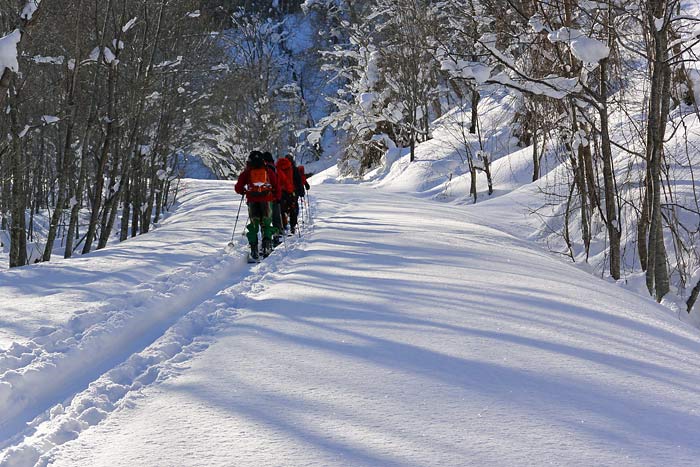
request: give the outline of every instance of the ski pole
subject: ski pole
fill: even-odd
[[[235,233],[239,219],[240,214],[244,197],[246,197],[244,193],[241,197],[237,214],[233,230],[231,240],[228,245],[233,245],[234,241]]]
[[[301,229],[304,230],[305,230],[306,223],[305,220],[305,215],[304,202],[302,197],[302,201],[300,205],[301,223]]]
[[[302,238],[301,231],[304,226],[303,210],[301,210],[300,205],[298,199],[300,198],[297,198],[296,206],[297,212],[297,219],[298,223],[297,227],[297,232],[298,238]],[[299,216],[300,210],[302,215],[301,218],[301,222],[299,222]]]
[[[305,199],[306,206],[306,210],[308,222],[309,226],[313,226],[313,222],[312,218],[311,207],[310,202],[308,198],[309,196],[307,192],[307,195]]]
[[[313,223],[311,213],[310,202],[308,198],[309,195],[307,193],[307,197],[305,200],[307,209],[306,209],[308,218],[308,222],[311,226]]]

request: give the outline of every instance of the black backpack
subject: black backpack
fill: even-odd
[[[285,157],[292,163],[293,181],[297,195],[300,196],[305,196],[305,189],[302,177],[298,169],[294,159],[290,154]]]
[[[257,169],[264,167],[265,164],[263,154],[258,151],[252,151],[248,157],[247,164],[250,168]]]

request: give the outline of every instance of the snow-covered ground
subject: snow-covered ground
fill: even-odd
[[[607,233],[599,213],[593,209],[590,221],[591,242],[589,251],[585,250],[578,200],[567,206],[572,171],[561,135],[549,135],[541,163],[539,180],[533,182],[533,147],[519,147],[515,138],[517,99],[502,90],[492,89],[483,93],[479,106],[480,135],[467,133],[471,110],[455,108],[433,123],[432,139],[417,145],[412,163],[407,148],[389,148],[378,167],[357,178],[339,173],[338,167],[332,167],[314,176],[315,183],[328,184],[344,183],[365,184],[386,191],[408,194],[458,206],[472,205],[469,212],[483,224],[507,232],[569,258],[580,268],[610,281]],[[675,241],[670,228],[665,229],[672,292],[662,300],[668,313],[700,329],[700,306],[696,305],[688,314],[685,303],[692,288],[700,278],[700,253],[697,228],[700,222],[697,174],[700,166],[700,117],[676,109],[669,127],[669,140],[665,145],[668,161],[669,180],[663,200],[670,206],[678,205],[666,215],[683,223],[674,228],[683,245]],[[644,274],[640,267],[637,251],[637,232],[638,212],[634,207],[641,195],[639,187],[645,171],[642,159],[619,149],[624,146],[643,153],[627,112],[612,112],[612,136],[619,146],[614,147],[615,165],[620,196],[622,235],[622,262],[620,286],[648,297]],[[484,166],[478,157],[480,152],[488,155],[494,193],[489,194],[486,173],[477,170],[477,204],[469,193],[471,178],[467,158],[470,153],[476,165]],[[641,116],[640,102],[645,98],[633,89],[630,99],[632,109]],[[568,208],[570,213],[565,229],[565,213]],[[672,130],[674,124],[683,131]],[[538,154],[543,154],[540,141]],[[565,231],[569,238],[569,245],[565,240]]]
[[[191,181],[188,193],[169,220],[149,235],[84,258],[21,270],[22,275],[52,267],[54,281],[80,267],[83,283],[98,281],[127,298],[87,290],[81,300],[119,304],[97,310],[95,324],[75,333],[68,308],[49,324],[73,338],[53,347],[32,333],[44,334],[34,323],[15,333],[44,365],[6,372],[0,381],[28,380],[21,393],[0,386],[4,441],[0,465],[106,466],[237,465],[409,466],[522,465],[698,465],[700,432],[700,337],[695,329],[673,318],[652,301],[597,278],[509,234],[482,224],[482,214],[471,209],[355,185],[314,186],[315,227],[252,269],[242,264],[241,252],[223,254],[237,202],[229,184]],[[152,261],[137,263],[153,272],[119,270],[121,262],[136,256],[138,242],[150,242]],[[4,297],[18,300],[27,290],[39,302],[47,285],[27,280],[11,289],[1,286]],[[70,378],[46,379],[54,357],[74,372]],[[128,298],[143,281],[155,297]],[[34,397],[31,383],[37,379],[51,390]],[[78,351],[89,334],[94,344],[86,347],[99,363]],[[43,310],[48,316],[59,305],[49,300]],[[17,407],[9,421],[4,408]],[[170,280],[173,289],[158,285]],[[64,288],[75,288],[77,278]]]
[[[24,424],[65,398],[84,388],[108,369],[150,344],[181,316],[247,270],[242,255],[223,255],[222,248],[230,238],[236,208],[232,182],[187,181],[176,212],[151,233],[82,257],[45,263],[17,269],[0,271],[0,301],[3,305],[0,320],[0,447],[4,446]]]
[[[220,182],[187,182],[177,212],[157,228],[157,234],[136,237],[101,251],[96,251],[87,256],[64,260],[59,256],[46,263],[0,272],[0,302],[3,306],[0,321],[0,350],[6,350],[12,342],[27,343],[32,337],[49,334],[76,315],[85,316],[96,314],[99,319],[107,308],[135,308],[138,304],[173,291],[175,283],[192,280],[188,276],[199,266],[205,266],[206,258],[221,260],[216,255],[217,248],[221,247],[223,237],[217,236],[225,226],[233,226],[231,207],[233,185]]]

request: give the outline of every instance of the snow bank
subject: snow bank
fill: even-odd
[[[300,241],[290,238],[284,250],[279,249],[264,262],[251,270],[245,265],[243,247],[234,256],[218,255],[206,258],[170,277],[155,278],[157,283],[169,284],[179,292],[150,291],[149,296],[163,296],[154,300],[141,298],[125,310],[111,315],[103,314],[90,317],[88,326],[72,323],[63,333],[69,336],[69,342],[59,344],[59,357],[37,369],[32,384],[22,384],[22,379],[17,377],[16,385],[8,389],[0,383],[0,397],[5,396],[6,405],[0,407],[4,422],[13,414],[26,419],[28,415],[36,415],[26,429],[19,431],[18,441],[0,453],[0,465],[46,465],[52,449],[78,437],[83,431],[99,423],[115,410],[128,407],[141,389],[158,380],[162,381],[181,372],[180,363],[190,359],[209,345],[211,333],[228,325],[238,314],[235,307],[240,301],[241,294],[256,288],[262,278],[286,260],[282,252],[295,252]],[[89,386],[72,397],[66,406],[61,403],[50,405],[41,413],[27,403],[32,402],[46,406],[47,401],[61,401],[68,389],[88,384]],[[124,361],[95,379],[102,372],[123,359]],[[2,424],[0,430],[21,428]],[[57,346],[44,344],[44,348],[49,349]]]
[[[114,384],[127,385],[134,380],[158,382],[125,396],[100,424],[43,455],[41,461],[54,467],[133,465],[234,465],[244,467],[267,465],[348,466],[496,466],[541,465],[640,467],[656,465],[695,466],[700,453],[697,405],[700,383],[697,362],[700,340],[693,330],[660,312],[656,303],[602,282],[517,238],[484,226],[472,216],[472,210],[358,186],[319,186],[315,233],[283,263],[252,276],[249,285],[224,291],[209,304],[212,334],[193,343],[206,349],[193,359],[188,351],[148,370],[114,376]],[[66,411],[38,429],[33,446],[54,426],[76,427],[71,421],[103,416],[100,412],[81,415],[97,398],[78,396]]]
[[[201,302],[231,283],[236,274],[245,269],[243,255],[223,255],[222,248],[230,238],[235,206],[232,184],[223,182],[186,181],[187,187],[181,195],[179,208],[150,233],[81,257],[0,272],[0,298],[3,303],[4,320],[0,321],[0,337],[6,348],[0,352],[0,440],[6,440],[27,422],[67,396],[70,389],[90,382],[119,360],[147,346],[175,321]]]
[[[563,135],[556,135],[547,142],[538,181],[533,184],[533,147],[519,148],[513,132],[519,130],[512,125],[516,99],[504,93],[494,93],[483,97],[479,105],[479,114],[482,138],[468,133],[470,122],[469,109],[456,109],[432,124],[433,139],[416,146],[416,160],[410,163],[408,149],[392,151],[383,158],[382,165],[369,173],[360,181],[382,189],[462,204],[473,203],[469,192],[471,181],[467,160],[470,153],[478,168],[484,166],[477,156],[482,151],[489,156],[494,192],[490,196],[487,192],[487,176],[481,169],[477,173],[477,204],[474,209],[487,225],[536,242],[549,250],[572,256],[580,267],[599,276],[607,277],[608,258],[605,231],[596,212],[592,228],[593,238],[589,252],[585,253],[577,212],[571,212],[568,231],[572,244],[571,251],[562,238],[564,213],[568,193],[561,192],[562,187],[568,187],[570,170],[566,165],[562,147]],[[674,214],[688,226],[698,225],[697,215],[693,215],[697,190],[696,173],[700,163],[700,122],[694,115],[685,115],[682,132],[668,132],[675,136],[665,145],[670,158],[681,162],[670,164],[671,180],[675,201],[690,207],[691,211],[680,209]],[[636,256],[636,213],[629,208],[630,203],[623,203],[623,285],[634,289],[644,296],[648,295],[639,276],[639,265]],[[700,328],[700,308],[697,304],[690,316],[683,306],[689,290],[683,290],[674,264],[676,260],[670,256],[672,280],[676,285],[674,292],[665,300],[669,313]],[[643,150],[628,142],[636,140],[635,132],[629,123],[629,113],[614,112],[610,115],[613,141],[625,141],[630,150]],[[618,180],[630,179],[624,172],[635,165],[628,154],[618,149],[614,149]],[[639,196],[633,189],[637,184],[623,184],[623,198]],[[695,93],[700,92],[700,73],[689,70]],[[582,144],[588,140],[588,134],[577,134],[570,140],[573,145]],[[572,32],[559,30],[552,38],[558,40],[568,38]],[[631,94],[628,106],[633,109],[642,100]],[[695,253],[691,252],[682,261],[692,267]],[[669,235],[667,249],[673,255],[677,250]],[[328,171],[323,181],[328,184],[337,173]],[[692,246],[695,240],[686,237],[686,243]],[[544,150],[539,140],[538,155]]]
[[[420,196],[452,200],[468,196],[470,177],[467,159],[471,155],[477,165],[483,165],[476,155],[481,151],[487,154],[492,164],[492,171],[497,195],[507,192],[519,185],[522,175],[513,173],[512,160],[502,166],[498,161],[503,157],[519,150],[511,128],[507,123],[512,120],[515,99],[506,93],[496,92],[482,98],[479,104],[480,126],[482,138],[480,143],[477,135],[468,133],[471,115],[470,109],[454,109],[433,124],[433,139],[416,146],[416,162],[409,163],[410,154],[407,148],[391,149],[382,158],[382,167],[367,175],[367,179],[380,188],[392,191],[416,193]],[[485,173],[479,172],[477,182],[478,197],[481,202],[488,197]],[[526,157],[524,152],[517,160]]]

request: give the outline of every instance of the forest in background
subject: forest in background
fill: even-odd
[[[59,241],[64,256],[104,247],[114,234],[120,240],[149,231],[174,199],[183,154],[199,153],[221,178],[233,178],[251,149],[264,148],[278,154],[290,152],[307,161],[332,155],[345,175],[359,177],[377,167],[390,147],[407,148],[413,161],[416,146],[432,139],[433,122],[459,108],[472,112],[462,126],[464,142],[481,139],[479,100],[495,88],[505,88],[518,98],[510,124],[522,147],[532,147],[532,181],[540,179],[542,167],[557,164],[567,171],[542,197],[563,220],[559,233],[573,257],[587,256],[592,244],[604,242],[607,275],[618,280],[628,268],[644,271],[648,292],[659,302],[673,287],[691,309],[700,291],[700,204],[695,181],[699,80],[695,50],[700,37],[699,9],[693,4],[672,0],[607,1],[603,2],[484,0],[418,0],[257,2],[173,0],[1,1],[2,31],[17,40],[19,70],[4,69],[0,83],[4,109],[0,129],[6,136],[0,144],[0,216],[11,267],[51,258]],[[471,195],[477,201],[477,174],[489,174],[495,154],[467,149],[463,155],[471,175]],[[23,13],[32,4],[39,8],[30,15]]]

